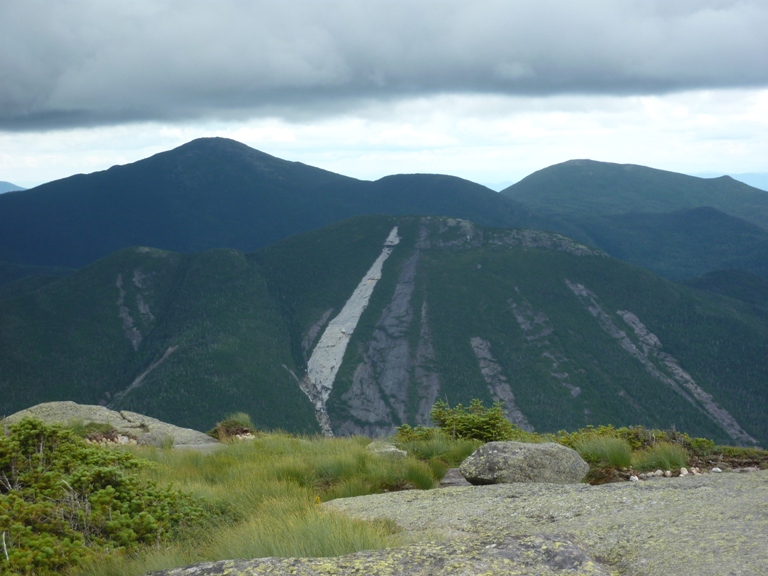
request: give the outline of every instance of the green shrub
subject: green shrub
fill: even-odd
[[[595,437],[581,439],[573,447],[588,464],[604,467],[627,468],[631,465],[632,459],[632,455],[630,446],[628,442],[622,438],[607,436],[593,436]]]
[[[184,526],[201,522],[207,516],[202,506],[190,496],[139,479],[135,474],[142,463],[130,454],[86,444],[72,432],[59,426],[50,426],[34,419],[25,419],[0,434],[0,532],[4,535],[5,574],[58,574],[74,564],[104,550],[114,553],[132,550],[143,544],[154,543],[177,534]]]
[[[689,454],[687,450],[681,445],[667,442],[661,442],[651,447],[635,453],[632,460],[634,467],[639,470],[653,470],[657,469],[668,470],[676,469],[686,466]]]
[[[768,460],[768,452],[760,448],[727,446],[716,446],[712,449],[712,453],[715,453],[727,458],[742,460],[747,460],[764,461]]]
[[[698,456],[707,456],[713,453],[716,448],[715,443],[713,440],[702,438],[689,438],[687,442],[687,446],[691,452]]]
[[[484,442],[527,439],[532,436],[524,432],[506,418],[503,412],[503,403],[495,402],[491,408],[485,408],[480,400],[474,398],[467,409],[461,403],[451,409],[446,401],[441,400],[435,403],[430,413],[430,417],[444,433],[453,438],[460,439],[473,439]]]
[[[396,443],[404,443],[409,442],[430,440],[438,436],[444,437],[444,433],[437,428],[418,426],[414,428],[407,424],[403,424],[397,428],[397,429],[394,439]]]
[[[590,425],[574,432],[559,431],[554,437],[554,441],[573,448],[581,442],[594,438],[608,437],[613,438],[619,438],[625,441],[633,452],[638,450],[649,447],[661,441],[669,441],[667,433],[663,431],[649,429],[639,426],[615,428],[611,425],[601,425],[597,427]]]

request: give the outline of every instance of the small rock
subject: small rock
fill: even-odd
[[[664,476],[668,478],[672,476],[672,474],[670,470],[666,470],[664,473]]]
[[[448,470],[440,482],[439,486],[442,488],[448,487],[467,486],[472,486],[461,474],[458,468],[453,468]]]
[[[646,480],[648,477],[648,475],[644,473],[640,473],[638,477],[642,480]],[[630,479],[631,481],[631,478]]]
[[[682,478],[682,476],[686,476],[689,474],[688,470],[684,467],[680,469],[680,472],[679,474]]]
[[[639,480],[638,476],[632,475],[629,477],[629,481],[632,482],[638,482]]]
[[[719,467],[715,467],[711,469],[711,472],[716,473],[721,473],[722,471]]]

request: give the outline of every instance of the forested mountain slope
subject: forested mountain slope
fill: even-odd
[[[328,427],[335,433],[385,434],[401,423],[426,423],[429,409],[437,398],[466,403],[473,398],[504,401],[510,418],[524,428],[547,431],[610,423],[671,427],[730,443],[768,445],[768,366],[768,312],[751,304],[677,285],[562,236],[540,231],[485,228],[464,220],[430,217],[362,216],[287,239],[249,255],[227,249],[188,256],[149,248],[126,249],[24,296],[0,300],[0,389],[6,414],[42,401],[68,399],[145,413],[181,425],[205,430],[228,412],[247,411],[260,426],[309,431]]]

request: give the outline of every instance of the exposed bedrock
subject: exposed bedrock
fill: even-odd
[[[736,443],[754,445],[759,443],[741,427],[732,415],[716,403],[711,395],[699,387],[690,374],[683,369],[677,359],[663,351],[661,341],[656,335],[649,331],[636,315],[626,310],[617,311],[617,314],[631,330],[638,342],[636,342],[624,331],[620,329],[614,319],[607,313],[598,300],[598,296],[582,285],[572,282],[566,279],[566,283],[590,314],[596,319],[603,330],[617,341],[622,348],[642,365],[648,373],[704,412],[710,418],[720,426]]]
[[[490,394],[494,400],[503,402],[507,418],[522,429],[532,433],[534,429],[515,403],[515,396],[499,364],[491,353],[491,346],[489,342],[479,337],[473,337],[470,341],[471,346],[478,360],[480,370],[488,386]]]
[[[577,398],[581,393],[581,388],[572,383],[570,374],[564,368],[570,361],[558,346],[553,345],[549,337],[554,333],[554,327],[548,316],[542,311],[535,311],[531,305],[520,293],[516,287],[516,297],[508,300],[513,313],[527,343],[542,349],[541,356],[549,360],[551,364],[550,377],[563,386],[569,389],[572,397]]]
[[[308,362],[306,375],[300,382],[300,386],[315,407],[318,422],[326,435],[332,435],[326,407],[326,403],[331,393],[335,379],[342,362],[349,340],[355,329],[363,312],[367,307],[373,291],[381,276],[384,263],[400,240],[396,225],[386,239],[381,253],[358,285],[337,316],[331,320],[316,345]]]
[[[307,375],[326,402],[330,394],[336,375],[340,366],[350,338],[356,327],[361,315],[366,308],[375,287],[381,276],[382,268],[384,263],[400,240],[397,227],[394,227],[385,242],[381,254],[374,262],[340,312],[328,325],[322,335],[310,358],[307,368]]]
[[[126,297],[126,292],[123,286],[123,279],[122,274],[118,274],[115,285],[118,289],[119,293],[118,299],[116,303],[118,308],[118,315],[122,322],[125,336],[129,341],[133,347],[134,351],[138,351],[142,341],[142,334],[135,325],[135,321],[131,315],[129,310],[125,303]]]
[[[118,274],[115,285],[118,290],[118,299],[116,303],[118,308],[118,315],[122,323],[125,336],[132,346],[134,351],[138,351],[146,333],[142,334],[139,325],[146,329],[151,329],[155,318],[145,297],[149,295],[149,290],[151,286],[151,275],[144,274],[140,268],[135,268],[132,275],[132,287],[129,281],[127,288],[136,291],[135,298],[135,315],[131,314],[126,286],[124,285],[123,274]]]
[[[408,400],[410,377],[414,362],[414,355],[407,338],[414,320],[414,312],[412,302],[420,253],[417,251],[404,263],[391,301],[380,316],[362,362],[356,367],[351,387],[341,397],[349,418],[338,424],[338,431],[343,434],[360,433],[376,436],[392,432],[396,426],[407,420]]]
[[[127,388],[115,394],[109,404],[111,408],[118,406],[125,396],[141,386],[148,375],[165,361],[179,346],[170,346],[164,353],[162,357],[150,364],[139,376],[135,378]]]
[[[422,221],[422,228],[428,230],[429,240],[420,240],[420,246],[426,246],[428,241],[430,247],[454,249],[469,249],[484,246],[518,246],[532,248],[541,248],[568,253],[577,256],[591,256],[606,257],[605,253],[600,250],[589,247],[564,236],[555,233],[538,230],[521,229],[505,230],[493,230],[478,228],[470,221],[454,218],[436,218],[424,217]]]
[[[416,410],[415,420],[417,425],[428,425],[430,421],[430,412],[438,397],[440,390],[440,382],[439,375],[436,370],[436,359],[428,319],[428,309],[426,300],[422,303],[421,316],[421,323],[419,343],[417,348],[413,374],[417,391],[418,403]]]

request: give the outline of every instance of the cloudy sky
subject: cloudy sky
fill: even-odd
[[[768,2],[764,0],[50,0],[1,0],[0,5],[0,178],[24,186],[131,162],[201,136],[228,136],[271,154],[368,180],[399,172],[433,172],[453,174],[484,183],[514,182],[536,169],[573,158],[635,163],[693,174],[768,172]]]

